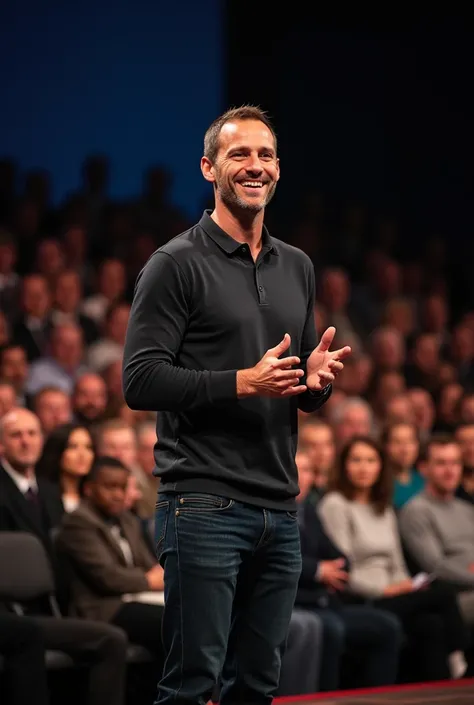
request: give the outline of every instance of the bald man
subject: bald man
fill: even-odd
[[[41,454],[43,446],[43,437],[38,416],[23,408],[14,408],[0,420],[0,530],[25,531],[35,534],[42,542],[49,554],[51,553],[51,531],[59,525],[63,514],[63,509],[59,487],[46,480],[35,478],[35,466]]]

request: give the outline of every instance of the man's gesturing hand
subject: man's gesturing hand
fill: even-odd
[[[292,369],[300,363],[300,358],[293,356],[280,358],[290,347],[291,337],[286,333],[283,340],[273,348],[269,349],[258,363],[253,368],[237,371],[237,394],[239,398],[253,396],[276,397],[287,397],[297,395],[307,390],[307,386],[298,384],[304,373],[302,369]]]
[[[336,331],[335,327],[329,327],[323,334],[319,343],[308,359],[307,364],[307,376],[306,380],[308,388],[313,391],[319,391],[329,384],[333,382],[338,373],[342,370],[344,366],[342,361],[351,354],[351,348],[348,346],[332,351],[328,350],[333,341]]]

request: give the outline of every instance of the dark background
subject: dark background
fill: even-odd
[[[461,14],[412,11],[408,17],[384,17],[381,13],[341,12],[337,16],[329,11],[292,4],[292,10],[260,7],[250,12],[243,3],[229,1],[227,18],[228,62],[227,103],[257,102],[270,111],[276,121],[283,170],[278,202],[297,207],[300,194],[312,185],[337,201],[359,199],[383,213],[396,216],[404,221],[404,231],[411,241],[442,232],[449,237],[470,236],[473,227],[472,208],[473,117],[472,66],[472,22]]]

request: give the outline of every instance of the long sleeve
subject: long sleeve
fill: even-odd
[[[310,261],[307,272],[309,293],[308,300],[308,304],[304,329],[301,343],[300,354],[302,369],[306,370],[307,360],[317,345],[317,335],[314,317],[315,291],[315,282],[314,269]],[[328,385],[328,387],[320,391],[314,391],[308,390],[297,397],[298,406],[303,412],[310,413],[320,409],[332,394],[332,385]]]
[[[392,528],[393,526],[394,546],[392,568],[392,583],[397,583],[405,580],[410,577],[407,568],[403,554],[400,537],[399,529],[395,513],[390,507],[386,512],[389,512]]]
[[[145,572],[142,568],[119,565],[108,550],[101,550],[101,542],[97,540],[95,532],[88,527],[82,525],[75,521],[72,514],[66,520],[58,536],[58,548],[71,560],[78,570],[95,588],[100,595],[119,595],[145,591],[149,589],[148,583]]]
[[[236,378],[237,370],[215,371],[185,369],[176,365],[177,357],[188,326],[192,302],[188,283],[180,267],[173,257],[163,252],[157,252],[148,262],[138,278],[128,326],[124,354],[123,384],[125,400],[130,408],[137,410],[168,411],[181,411],[237,399]]]
[[[438,578],[462,587],[474,588],[474,574],[459,565],[459,558],[455,556],[446,556],[441,543],[433,527],[427,512],[423,507],[409,504],[401,511],[400,522],[400,527],[403,540],[407,548],[420,567],[427,572],[436,574]]]

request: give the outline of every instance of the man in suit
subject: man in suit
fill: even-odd
[[[58,536],[58,548],[67,558],[73,574],[71,585],[73,610],[76,615],[106,621],[121,627],[133,642],[144,646],[161,657],[161,629],[163,578],[163,570],[151,553],[142,535],[140,525],[135,515],[124,509],[129,472],[119,460],[109,457],[98,457],[84,481],[83,490],[85,498],[76,511],[66,516]]]
[[[47,354],[47,347],[52,328],[51,315],[51,298],[46,278],[39,274],[32,274],[23,278],[21,285],[21,303],[22,311],[21,315],[15,323],[13,329],[13,338],[17,344],[23,347],[30,362]]]
[[[343,654],[347,651],[363,656],[364,682],[359,684],[368,687],[393,684],[397,676],[399,651],[402,638],[402,629],[396,617],[379,609],[364,605],[346,605],[340,597],[344,591],[350,568],[348,560],[326,534],[313,504],[307,500],[313,481],[312,462],[307,454],[299,452],[296,457],[300,490],[298,501],[298,520],[300,531],[302,558],[302,570],[296,600],[297,606],[317,613],[323,624],[323,648],[320,689],[326,691],[335,690],[340,687],[340,665]]]
[[[28,410],[16,407],[0,420],[0,531],[25,531],[35,534],[42,542],[53,562],[54,558],[51,530],[57,527],[63,512],[58,488],[35,478],[35,465],[41,453],[43,442],[38,418]],[[45,613],[41,605],[29,606],[28,614],[43,630],[45,648],[64,651],[89,663],[89,697],[86,705],[120,705],[123,701],[127,640],[123,631],[115,627],[86,620],[53,617]]]

